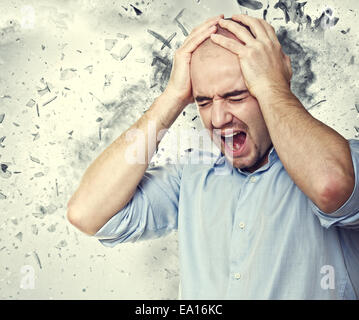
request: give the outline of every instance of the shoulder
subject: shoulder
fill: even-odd
[[[357,139],[347,139],[348,142],[350,147],[351,147],[351,149],[355,151],[359,151],[359,140]]]

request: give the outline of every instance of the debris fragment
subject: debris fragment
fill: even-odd
[[[141,15],[142,13],[142,11],[131,4],[130,5],[134,10],[137,16]]]
[[[182,15],[185,9],[182,9],[177,15],[174,19],[174,20],[177,24],[178,26],[181,30],[183,34],[183,35],[187,37],[189,34],[185,27],[183,25],[179,20],[179,19]]]
[[[58,190],[58,186],[57,179],[55,179],[56,189],[56,195],[58,196],[59,195]]]
[[[18,232],[15,236],[19,241],[22,241],[22,236],[23,236],[22,232]]]
[[[98,98],[91,92],[88,93],[91,95],[99,102],[105,107],[107,106]]]
[[[77,69],[72,68],[68,68],[66,69],[65,69],[61,71],[60,80],[68,80],[76,76],[76,73]]]
[[[36,224],[34,224],[32,225],[31,226],[32,233],[35,235],[38,235],[38,229]]]
[[[171,49],[170,41],[175,37],[176,33],[174,33],[167,39],[166,39],[161,35],[156,32],[149,29],[147,29],[147,32],[157,39],[161,41],[163,44],[161,50],[166,46]]]
[[[34,137],[33,141],[34,141],[40,138],[40,134],[38,133],[34,134],[32,134]]]
[[[104,86],[109,86],[111,85],[111,81],[113,77],[113,74],[110,75],[106,74],[105,75],[105,81]]]
[[[53,101],[58,97],[56,96],[54,96],[54,97],[42,104],[42,106],[45,106]]]
[[[132,45],[130,44],[128,44],[124,46],[121,50],[119,54],[120,60],[122,60],[126,58],[129,53],[132,49]]]
[[[33,175],[36,177],[40,177],[44,176],[44,173],[42,172],[38,172]]]
[[[33,252],[36,262],[37,260],[37,262],[39,266],[41,270],[42,268],[42,267],[40,259],[36,251]]]
[[[3,200],[7,198],[5,194],[4,196],[4,194],[0,192],[0,200]]]
[[[31,99],[27,102],[26,106],[29,107],[33,107],[35,105],[36,101],[32,99]]]
[[[117,37],[121,39],[125,39],[129,37],[128,35],[120,33],[117,33]]]
[[[358,137],[359,135],[359,127],[358,126],[354,126],[354,130],[355,129],[357,133],[356,133],[355,137]]]
[[[116,44],[117,44],[118,40],[116,39],[105,39],[105,50],[110,51],[111,51]]]
[[[1,171],[3,172],[7,172],[6,171],[8,167],[5,163],[1,163],[1,167],[0,165],[1,169]]]
[[[34,157],[30,156],[30,160],[39,164],[40,164],[40,160]]]
[[[347,28],[347,30],[341,30],[342,35],[343,34],[347,34],[350,30],[350,28]]]
[[[60,249],[67,246],[67,242],[65,240],[61,240],[55,247],[59,249]]]
[[[167,38],[165,44],[164,42],[161,48],[162,51],[166,46],[170,46],[170,43],[174,37],[175,37],[177,33],[175,32],[172,34]]]
[[[47,83],[46,84],[45,88],[41,89],[38,89],[37,91],[40,96],[42,96],[50,92],[51,92],[51,91]]]
[[[53,232],[56,231],[56,225],[58,224],[54,224],[50,225],[47,229],[49,232]]]
[[[5,117],[5,113],[1,114],[0,115],[0,125],[2,123]]]
[[[4,163],[1,163],[0,177],[3,177],[1,178],[7,179],[11,177],[11,172],[7,170],[8,166]]]
[[[326,101],[327,100],[322,100],[309,107],[306,109],[308,110],[320,104],[321,103]]]
[[[57,210],[57,206],[53,204],[51,204],[47,206],[46,209],[46,213],[48,214],[52,214]]]
[[[267,8],[263,10],[263,19],[266,20],[266,18],[268,11],[269,7],[269,3],[268,2]]]
[[[249,9],[256,10],[260,10],[263,6],[263,4],[261,2],[253,0],[237,0],[237,3],[241,6],[245,7]]]
[[[86,67],[83,69],[89,72],[89,74],[91,74],[93,73],[93,65],[90,65]]]

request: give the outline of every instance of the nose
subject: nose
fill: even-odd
[[[214,99],[212,103],[211,114],[212,126],[215,128],[221,128],[227,124],[228,123],[232,122],[233,118],[233,116],[231,112],[230,112],[225,99]]]

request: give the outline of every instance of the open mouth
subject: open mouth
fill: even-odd
[[[247,136],[246,132],[242,131],[238,131],[234,132],[232,130],[232,132],[221,134],[221,138],[222,142],[225,147],[225,148],[229,154],[235,157],[240,155],[244,149],[245,144]]]

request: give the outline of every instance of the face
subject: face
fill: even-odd
[[[267,163],[267,157],[272,145],[271,139],[258,103],[255,97],[251,96],[245,84],[241,70],[238,57],[227,50],[207,41],[193,53],[191,63],[191,76],[193,95],[199,110],[203,125],[208,129],[214,142],[221,150],[234,167],[252,172]]]

